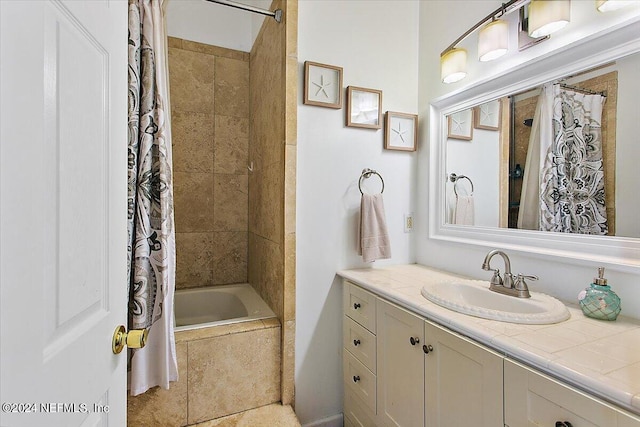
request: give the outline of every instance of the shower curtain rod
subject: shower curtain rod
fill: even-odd
[[[282,20],[282,10],[278,9],[272,12],[272,11],[248,5],[228,0],[206,0],[210,2],[228,6],[251,12],[273,17],[279,24]]]

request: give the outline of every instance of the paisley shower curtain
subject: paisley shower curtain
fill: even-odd
[[[540,174],[540,230],[582,234],[606,235],[608,231],[605,203],[604,173],[602,151],[602,134],[601,129],[602,109],[606,98],[598,94],[588,95],[565,89],[556,84],[551,87],[553,101],[552,106],[553,139],[541,139],[542,167]]]
[[[154,386],[169,388],[169,382],[177,380],[177,365],[174,336],[173,296],[175,288],[175,239],[173,207],[171,139],[168,97],[168,76],[166,38],[162,0],[129,0],[128,73],[129,86],[128,133],[128,264],[129,282],[128,329],[149,328],[147,344],[143,349],[129,350],[129,387],[131,396],[139,394]]]

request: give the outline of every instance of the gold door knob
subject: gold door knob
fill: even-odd
[[[148,329],[136,329],[128,331],[127,333],[125,325],[119,325],[114,332],[112,343],[112,350],[114,354],[118,354],[127,346],[130,348],[143,348],[146,344],[148,333]]]

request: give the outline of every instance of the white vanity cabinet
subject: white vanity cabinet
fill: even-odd
[[[568,422],[573,427],[640,427],[640,418],[504,356],[472,340],[434,323],[400,306],[385,300],[345,279],[344,283],[343,366],[345,389],[344,411],[345,426],[371,427],[376,426],[428,427],[476,426],[481,427],[555,427],[557,422]]]
[[[424,319],[399,307],[378,298],[377,305],[377,323],[378,339],[377,343],[378,377],[377,395],[378,399],[378,413],[379,425],[390,426],[405,426],[420,427],[424,426],[424,354],[422,347],[424,340]]]
[[[438,326],[396,305],[379,298],[349,282],[344,281],[343,370],[345,389],[344,413],[346,426],[393,426],[420,427],[470,425],[493,427],[502,424],[502,357],[495,353],[467,339]]]
[[[425,321],[425,334],[424,362],[425,370],[425,427],[473,426],[484,427],[502,426],[503,422],[503,356],[468,339],[430,322]]]
[[[640,419],[615,407],[521,364],[505,358],[504,365],[504,380],[505,426],[509,427],[532,426],[555,426],[557,422],[564,423],[568,422],[572,427],[640,427]]]
[[[376,307],[377,297],[370,293],[346,281],[343,290],[343,370],[344,392],[344,426],[373,427],[377,425],[376,420],[377,355],[376,350]]]

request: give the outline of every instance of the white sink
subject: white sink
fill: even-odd
[[[524,324],[548,324],[561,322],[569,318],[570,314],[565,305],[555,298],[541,293],[531,292],[531,298],[521,298],[500,294],[489,290],[489,282],[476,280],[456,280],[456,281],[436,283],[423,286],[421,293],[426,299],[451,310],[478,317],[506,322]]]

